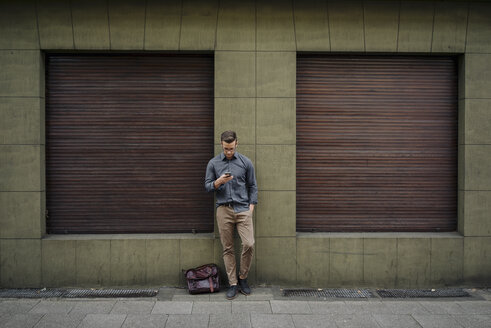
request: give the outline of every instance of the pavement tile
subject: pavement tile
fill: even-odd
[[[77,301],[73,302],[74,306],[70,312],[70,314],[109,314],[113,308],[117,301]]]
[[[266,301],[245,301],[235,302],[236,301],[232,302],[232,313],[272,313],[270,302]]]
[[[44,315],[40,321],[36,324],[34,328],[75,328],[79,326],[82,321],[85,317],[85,314],[57,314],[49,313]]]
[[[151,313],[154,314],[191,314],[193,306],[193,302],[183,302],[175,301],[177,302],[169,301],[157,301]]]
[[[39,322],[43,315],[44,314],[15,314],[11,315],[5,315],[1,317],[2,321],[0,321],[0,328],[31,328],[35,326]]]
[[[332,315],[316,315],[300,314],[292,315],[293,322],[296,328],[324,328],[337,327],[334,319]]]
[[[475,315],[453,315],[452,317],[457,320],[460,324],[466,328],[491,328],[491,315],[479,315],[473,314]]]
[[[123,324],[122,328],[164,328],[167,320],[167,315],[135,315],[129,314]]]
[[[457,302],[457,304],[461,306],[464,310],[465,315],[466,314],[491,314],[491,302],[487,301],[470,301],[466,302]]]
[[[209,314],[184,315],[177,314],[173,315],[169,315],[165,328],[199,328],[208,327],[209,319]]]
[[[247,313],[229,313],[227,314],[211,314],[210,316],[209,327],[218,328],[252,328],[251,324],[250,315]]]
[[[377,322],[372,316],[368,315],[357,315],[351,314],[353,315],[333,315],[333,318],[338,328],[343,328],[380,328],[380,326]]]
[[[275,295],[271,294],[251,294],[252,295],[246,296],[246,300],[249,301],[268,301],[273,299]]]
[[[192,314],[218,314],[231,313],[231,302],[194,302],[192,312]]]
[[[152,301],[118,301],[111,310],[110,314],[150,314],[156,302]]]
[[[127,315],[121,314],[89,314],[85,316],[82,322],[78,328],[120,328],[125,320]]]
[[[58,314],[68,314],[72,309],[74,305],[73,302],[67,301],[57,301],[43,300],[40,302],[29,311],[29,313],[36,314],[34,313],[41,314],[45,314],[49,313]]]
[[[434,314],[465,314],[465,310],[458,304],[454,302],[426,301],[422,301],[420,302],[419,302],[429,313]]]
[[[24,300],[18,299],[20,300],[12,300],[0,301],[0,317],[4,314],[18,314],[27,313],[35,306],[41,301],[37,300]]]
[[[192,295],[186,294],[184,295],[175,295],[172,297],[172,301],[192,301],[190,302],[199,301],[210,301],[210,294],[206,294]]]
[[[308,302],[304,301],[279,301],[274,300],[270,301],[272,310],[273,313],[296,314],[312,314],[312,310],[311,310]]]
[[[358,314],[392,314],[391,309],[387,307],[386,303],[382,302],[374,301],[354,301],[350,302],[348,300],[345,304],[353,310],[349,313]]]
[[[425,315],[419,314],[414,314],[413,317],[422,327],[427,328],[462,328],[463,326],[455,319],[449,315],[433,315],[429,314]]]
[[[345,302],[339,301],[320,302],[318,301],[312,302],[308,301],[309,305],[313,314],[354,314],[354,309],[346,304]]]
[[[425,309],[422,305],[417,302],[413,301],[393,301],[391,302],[385,302],[387,307],[391,310],[393,314],[429,314],[429,311]]]
[[[251,313],[251,322],[253,328],[295,328],[291,315],[285,314],[265,314]]]
[[[226,298],[226,293],[225,291],[223,292],[210,294],[209,296],[209,300],[213,302],[216,301],[231,301]],[[246,296],[242,294],[239,293],[233,301],[244,301],[246,300]]]
[[[405,328],[419,328],[421,327],[415,319],[410,315],[404,314],[400,315],[392,314],[374,314],[373,317],[378,322],[381,327],[394,328],[392,327]]]

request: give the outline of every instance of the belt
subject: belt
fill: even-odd
[[[233,207],[233,202],[229,202],[231,203],[226,203],[219,205],[222,206]]]

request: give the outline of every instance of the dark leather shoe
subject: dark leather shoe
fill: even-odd
[[[245,295],[249,295],[251,294],[251,290],[249,286],[248,287],[247,279],[240,279],[239,277],[238,281],[238,285],[239,283],[241,293]]]
[[[226,298],[230,300],[234,299],[237,295],[238,287],[237,285],[232,285],[228,290],[226,296]]]

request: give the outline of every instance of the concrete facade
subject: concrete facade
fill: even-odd
[[[236,129],[240,139],[239,150],[254,161],[257,172],[260,203],[255,214],[256,252],[250,279],[252,283],[327,287],[350,286],[385,287],[420,287],[458,285],[489,285],[491,281],[491,61],[491,3],[484,1],[334,1],[225,0],[217,1],[139,1],[25,0],[27,1],[0,1],[0,287],[122,286],[155,285],[177,286],[183,283],[181,270],[209,262],[223,264],[218,234],[81,235],[51,236],[45,234],[44,52],[56,50],[81,51],[194,51],[213,52],[215,56],[215,150],[219,153],[218,134],[225,129]],[[295,125],[296,51],[356,53],[456,54],[460,58],[459,95],[458,231],[452,233],[295,233],[295,179],[296,129]]]

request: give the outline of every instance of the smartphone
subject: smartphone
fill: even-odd
[[[223,173],[227,176],[231,176],[231,172],[225,172]]]

